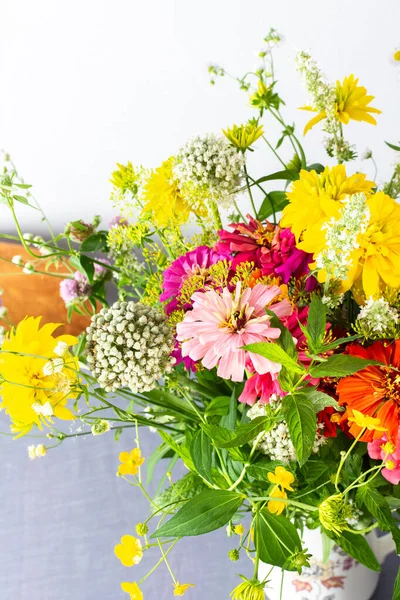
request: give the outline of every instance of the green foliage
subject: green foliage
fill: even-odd
[[[263,510],[255,515],[255,545],[260,558],[264,562],[270,565],[281,567],[285,566],[289,570],[295,570],[296,567],[288,565],[288,560],[293,555],[301,550],[301,542],[296,527],[286,517],[279,515],[274,515],[265,510]]]
[[[185,501],[194,497],[206,489],[205,485],[200,478],[193,471],[186,474],[179,480],[172,485],[168,487],[159,494],[154,497],[154,504],[160,508],[167,507],[165,511],[169,513],[174,512],[179,508],[179,504],[172,504],[181,501]]]
[[[380,571],[381,567],[367,541],[363,536],[347,531],[342,531],[341,535],[337,535],[331,531],[325,530],[325,534],[333,540],[348,554],[354,558],[359,562],[368,568],[375,571]]]
[[[267,219],[272,215],[281,212],[288,203],[289,202],[286,195],[285,191],[272,191],[267,193],[258,211],[257,218],[262,221]]]
[[[368,360],[349,355],[339,354],[330,356],[327,360],[312,367],[310,371],[311,376],[316,378],[327,377],[344,377],[355,373],[371,365],[379,365],[380,363],[374,360]]]
[[[212,465],[212,446],[209,438],[203,430],[199,430],[194,435],[190,445],[190,453],[194,467],[201,477],[212,483],[211,469]]]
[[[208,490],[198,495],[188,502],[166,523],[159,529],[152,534],[151,538],[167,538],[172,537],[195,536],[210,532],[223,526],[232,518],[242,503],[244,498],[242,495],[224,490]]]
[[[290,437],[296,452],[297,459],[299,464],[303,465],[311,454],[316,435],[316,415],[312,400],[303,393],[298,393],[294,394],[289,394],[282,399],[282,409],[289,429]]]
[[[302,374],[305,370],[302,364],[301,365],[280,346],[278,344],[265,342],[260,342],[247,345],[245,349],[256,354],[258,354],[270,360],[278,363],[285,367],[292,372]]]

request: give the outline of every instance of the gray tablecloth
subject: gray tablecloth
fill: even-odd
[[[157,551],[146,554],[139,566],[124,568],[114,556],[113,548],[123,534],[133,533],[135,524],[148,516],[148,504],[140,492],[116,476],[119,452],[133,447],[133,435],[129,430],[116,444],[111,433],[98,437],[86,436],[67,440],[44,458],[31,461],[27,458],[26,444],[38,441],[24,438],[14,441],[10,437],[0,436],[0,478],[2,490],[0,516],[0,600],[127,600],[128,596],[121,591],[120,582],[138,579],[146,573],[158,558]],[[234,564],[228,560],[227,553],[234,545],[234,540],[226,537],[223,530],[204,536],[182,540],[171,554],[171,563],[178,578],[183,582],[194,583],[196,587],[189,590],[185,596],[190,600],[228,600],[230,592],[237,583],[236,573],[251,574],[251,566],[247,559]],[[142,586],[145,600],[169,600],[174,597],[171,579],[165,566],[161,566]],[[397,567],[397,558],[393,554],[385,563],[379,587],[373,600],[390,600],[393,581]],[[158,436],[144,429],[140,431],[143,453],[148,456],[158,443]],[[8,421],[3,413],[0,419],[0,431],[8,431]]]

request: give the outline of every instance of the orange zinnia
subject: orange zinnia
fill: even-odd
[[[400,395],[400,371],[379,366],[370,366],[350,376],[343,378],[337,386],[337,393],[339,397],[339,404],[347,408],[341,419],[341,423],[346,423],[350,426],[349,431],[355,438],[361,433],[361,428],[356,422],[351,423],[347,420],[353,416],[353,410],[359,411],[364,414],[379,419],[381,425],[387,428],[387,435],[389,440],[396,442],[399,425]],[[400,369],[400,340],[388,342],[378,340],[366,349],[358,344],[350,345],[347,350],[349,354],[365,359],[371,359]],[[382,437],[382,431],[373,431],[366,429],[360,441],[371,442],[375,439]]]

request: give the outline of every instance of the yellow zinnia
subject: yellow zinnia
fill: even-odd
[[[358,293],[356,298],[359,302],[362,291],[366,298],[379,298],[386,287],[395,288],[400,288],[400,205],[389,196],[381,191],[369,198],[367,202],[370,213],[370,220],[366,231],[358,237],[359,248],[352,255],[353,268],[349,271],[347,280],[342,285],[344,292],[353,287]]]
[[[22,435],[28,432],[35,425],[42,429],[42,425],[52,423],[52,417],[68,420],[76,419],[74,415],[66,406],[68,399],[77,398],[81,390],[80,385],[78,359],[68,351],[68,347],[78,343],[77,337],[69,335],[52,336],[54,332],[61,324],[48,323],[40,327],[41,317],[26,317],[5,337],[0,354],[0,380],[5,379],[0,384],[1,406],[9,414],[12,422],[12,430]]]
[[[344,78],[343,82],[337,81],[335,91],[335,114],[341,123],[348,124],[350,120],[361,121],[376,125],[376,121],[371,113],[377,114],[381,114],[381,110],[368,106],[375,96],[368,95],[365,87],[358,85],[359,79],[352,74]],[[326,110],[320,112],[312,119],[307,124],[304,130],[304,135],[317,123],[326,118]],[[317,112],[317,109],[307,106],[302,109]]]
[[[153,221],[160,227],[165,227],[169,225],[179,225],[187,222],[190,214],[190,208],[183,197],[177,183],[174,179],[173,174],[173,168],[174,158],[172,157],[162,163],[161,166],[153,171],[144,186],[143,197],[145,201],[143,212],[151,212]]]
[[[296,237],[297,242],[302,235],[302,240],[297,246],[306,252],[315,253],[320,250],[324,243],[324,234],[321,228],[324,223],[332,218],[337,218],[342,207],[342,202],[346,196],[362,192],[369,196],[375,183],[367,180],[364,174],[358,173],[347,177],[345,165],[339,165],[332,167],[326,167],[323,172],[319,174],[315,171],[300,170],[300,179],[294,182],[291,190],[287,195],[290,203],[284,208],[281,223],[282,227],[290,227]]]

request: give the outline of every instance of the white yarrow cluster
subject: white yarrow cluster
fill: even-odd
[[[347,279],[348,271],[353,265],[352,258],[352,254],[359,246],[358,238],[360,234],[365,232],[370,221],[370,213],[365,194],[359,193],[345,198],[343,207],[339,219],[333,218],[321,228],[325,230],[326,243],[324,250],[317,255],[316,260],[316,264],[317,268],[326,270],[328,277],[342,281]]]
[[[203,136],[198,136],[188,141],[180,150],[176,158],[174,169],[174,174],[181,188],[187,186],[206,190],[213,200],[223,206],[228,206],[233,203],[235,193],[241,182],[241,177],[245,161],[243,154],[239,152],[223,137],[218,137],[213,134],[207,134]]]
[[[317,63],[307,51],[299,51],[296,56],[295,60],[297,68],[305,84],[308,93],[312,100],[313,107],[320,112],[325,111],[326,117],[325,130],[330,133],[334,133],[338,128],[338,121],[335,108],[336,98],[335,87],[328,82],[322,72],[319,68]]]
[[[108,392],[114,391],[122,387],[129,387],[134,393],[150,391],[155,387],[158,380],[166,373],[171,372],[175,359],[170,356],[174,343],[171,328],[167,325],[165,315],[152,307],[130,301],[131,302],[117,302],[109,308],[104,308],[97,314],[92,317],[92,323],[87,329],[87,359],[93,375],[101,386]]]
[[[264,434],[259,440],[257,445],[257,449],[274,460],[279,460],[283,462],[288,463],[297,459],[295,450],[292,442],[290,438],[288,427],[286,421],[279,422],[269,431]],[[266,415],[266,405],[258,402],[250,408],[247,414],[252,421],[257,417]],[[319,424],[312,451],[316,454],[320,447],[325,443],[325,439],[322,434],[323,425]]]
[[[385,299],[381,298],[375,300],[371,297],[361,309],[357,317],[357,330],[361,331],[366,337],[371,339],[376,338],[380,338],[393,337],[398,327],[400,317],[399,313],[395,308],[391,307]]]

